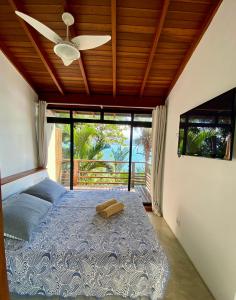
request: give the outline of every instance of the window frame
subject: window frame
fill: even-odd
[[[70,124],[70,189],[73,190],[73,184],[74,162],[74,144],[73,131],[75,123],[93,123],[123,125],[130,125],[130,139],[129,150],[128,187],[129,192],[131,188],[132,156],[133,134],[133,128],[135,127],[152,128],[152,122],[142,121],[134,121],[134,115],[138,113],[139,114],[143,114],[147,115],[148,113],[152,114],[151,110],[146,110],[141,111],[133,110],[121,110],[115,109],[117,110],[105,109],[93,109],[89,110],[82,107],[78,108],[73,107],[67,108],[64,107],[48,106],[48,110],[68,110],[70,114],[70,118],[56,117],[47,117],[47,123],[62,124]],[[86,111],[84,110],[94,112],[100,112],[100,119],[83,119],[73,117],[73,112],[76,111]],[[104,112],[113,113],[121,113],[130,114],[131,120],[122,121],[114,120],[104,120]]]

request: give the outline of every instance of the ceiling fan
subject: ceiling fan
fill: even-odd
[[[15,11],[15,13],[45,37],[54,43],[55,43],[54,50],[55,54],[61,58],[65,66],[69,66],[73,61],[80,58],[80,50],[85,50],[95,48],[100,46],[106,43],[111,39],[111,35],[80,35],[73,38],[69,40],[69,26],[74,25],[74,17],[70,13],[66,12],[62,14],[62,19],[67,28],[66,33],[66,38],[62,39],[58,34],[42,23],[35,19],[19,11]]]

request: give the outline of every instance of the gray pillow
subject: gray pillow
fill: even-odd
[[[12,236],[15,238],[23,240],[29,240],[32,232],[37,226],[40,222],[40,221],[47,213],[52,204],[36,197],[26,194],[22,193],[22,194],[15,195],[12,197],[10,197],[3,201],[3,208],[4,230],[4,236]]]
[[[47,178],[37,184],[24,191],[24,193],[30,194],[35,196],[53,203],[54,202],[59,199],[62,195],[66,193],[67,190],[61,185]]]

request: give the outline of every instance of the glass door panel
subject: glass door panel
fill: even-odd
[[[53,127],[50,130],[51,134],[50,135],[48,151],[48,165],[47,167],[50,178],[56,181],[64,186],[68,188],[70,187],[70,133],[70,124],[49,124]]]
[[[131,167],[131,188],[138,192],[144,203],[148,203],[151,201],[150,192],[150,182],[151,176],[150,178],[151,160],[151,152],[152,144],[151,137],[152,129],[148,128],[134,127],[133,130],[132,158]]]
[[[73,177],[74,189],[103,189],[112,188],[127,189],[128,179],[129,144],[130,126],[124,125],[93,123],[74,123],[74,175]]]

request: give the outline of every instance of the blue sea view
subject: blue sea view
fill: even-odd
[[[142,145],[137,146],[135,143],[132,148],[132,162],[141,162],[135,165],[135,171],[142,172],[144,171],[145,167],[145,160],[144,149]],[[114,150],[116,151],[119,146],[119,145],[112,144],[110,148],[104,150],[103,153],[103,160],[108,160],[114,161],[114,156],[113,158],[112,150]],[[127,163],[122,164],[122,170],[126,172],[128,171],[129,154],[128,152],[124,160],[123,161]],[[127,145],[123,147],[127,150],[129,150],[129,145]]]
[[[121,150],[126,150],[123,152],[127,152],[125,158],[119,160],[125,163],[121,164],[122,168],[122,171],[128,171],[129,155],[130,141],[129,143],[130,134],[129,127],[128,129],[124,127],[123,129],[122,127],[122,132],[125,139],[125,141],[123,141],[123,144],[113,143],[111,142],[109,145],[109,140],[107,141],[108,143],[108,147],[102,151],[102,155],[101,160],[109,161],[113,162],[111,164],[113,168],[114,166],[114,161],[118,161],[114,158],[113,152],[118,154],[121,147]],[[136,163],[135,166],[135,171],[142,172],[144,171],[145,167],[145,152],[144,147],[142,144],[138,143],[138,139],[140,136],[140,130],[139,128],[135,128],[133,132],[133,136],[132,157],[132,163]],[[69,144],[63,143],[63,149],[67,154],[64,155],[66,156],[69,152]]]
[[[145,159],[144,150],[142,146],[133,145],[132,150],[132,161],[137,162],[145,162]],[[106,160],[114,160],[113,154],[112,153],[112,149],[115,150],[120,146],[116,145],[111,145],[111,147],[103,151],[103,159]],[[123,160],[129,162],[129,154],[127,154],[125,160]],[[129,148],[128,144],[127,146],[124,146],[124,148],[129,149]]]
[[[144,148],[143,145],[138,144],[137,145],[136,140],[140,135],[140,130],[139,128],[135,128],[135,129],[133,132],[133,137],[132,156],[132,161],[135,162],[145,162]],[[113,153],[112,155],[112,150],[115,151],[118,149],[119,145],[115,144],[111,144],[109,148],[103,151],[103,159],[106,160],[114,160]],[[129,150],[129,141],[130,129],[125,127],[123,127],[122,130],[123,133],[126,138],[125,144],[123,147],[127,150]],[[128,152],[124,161],[129,161],[129,154]]]

